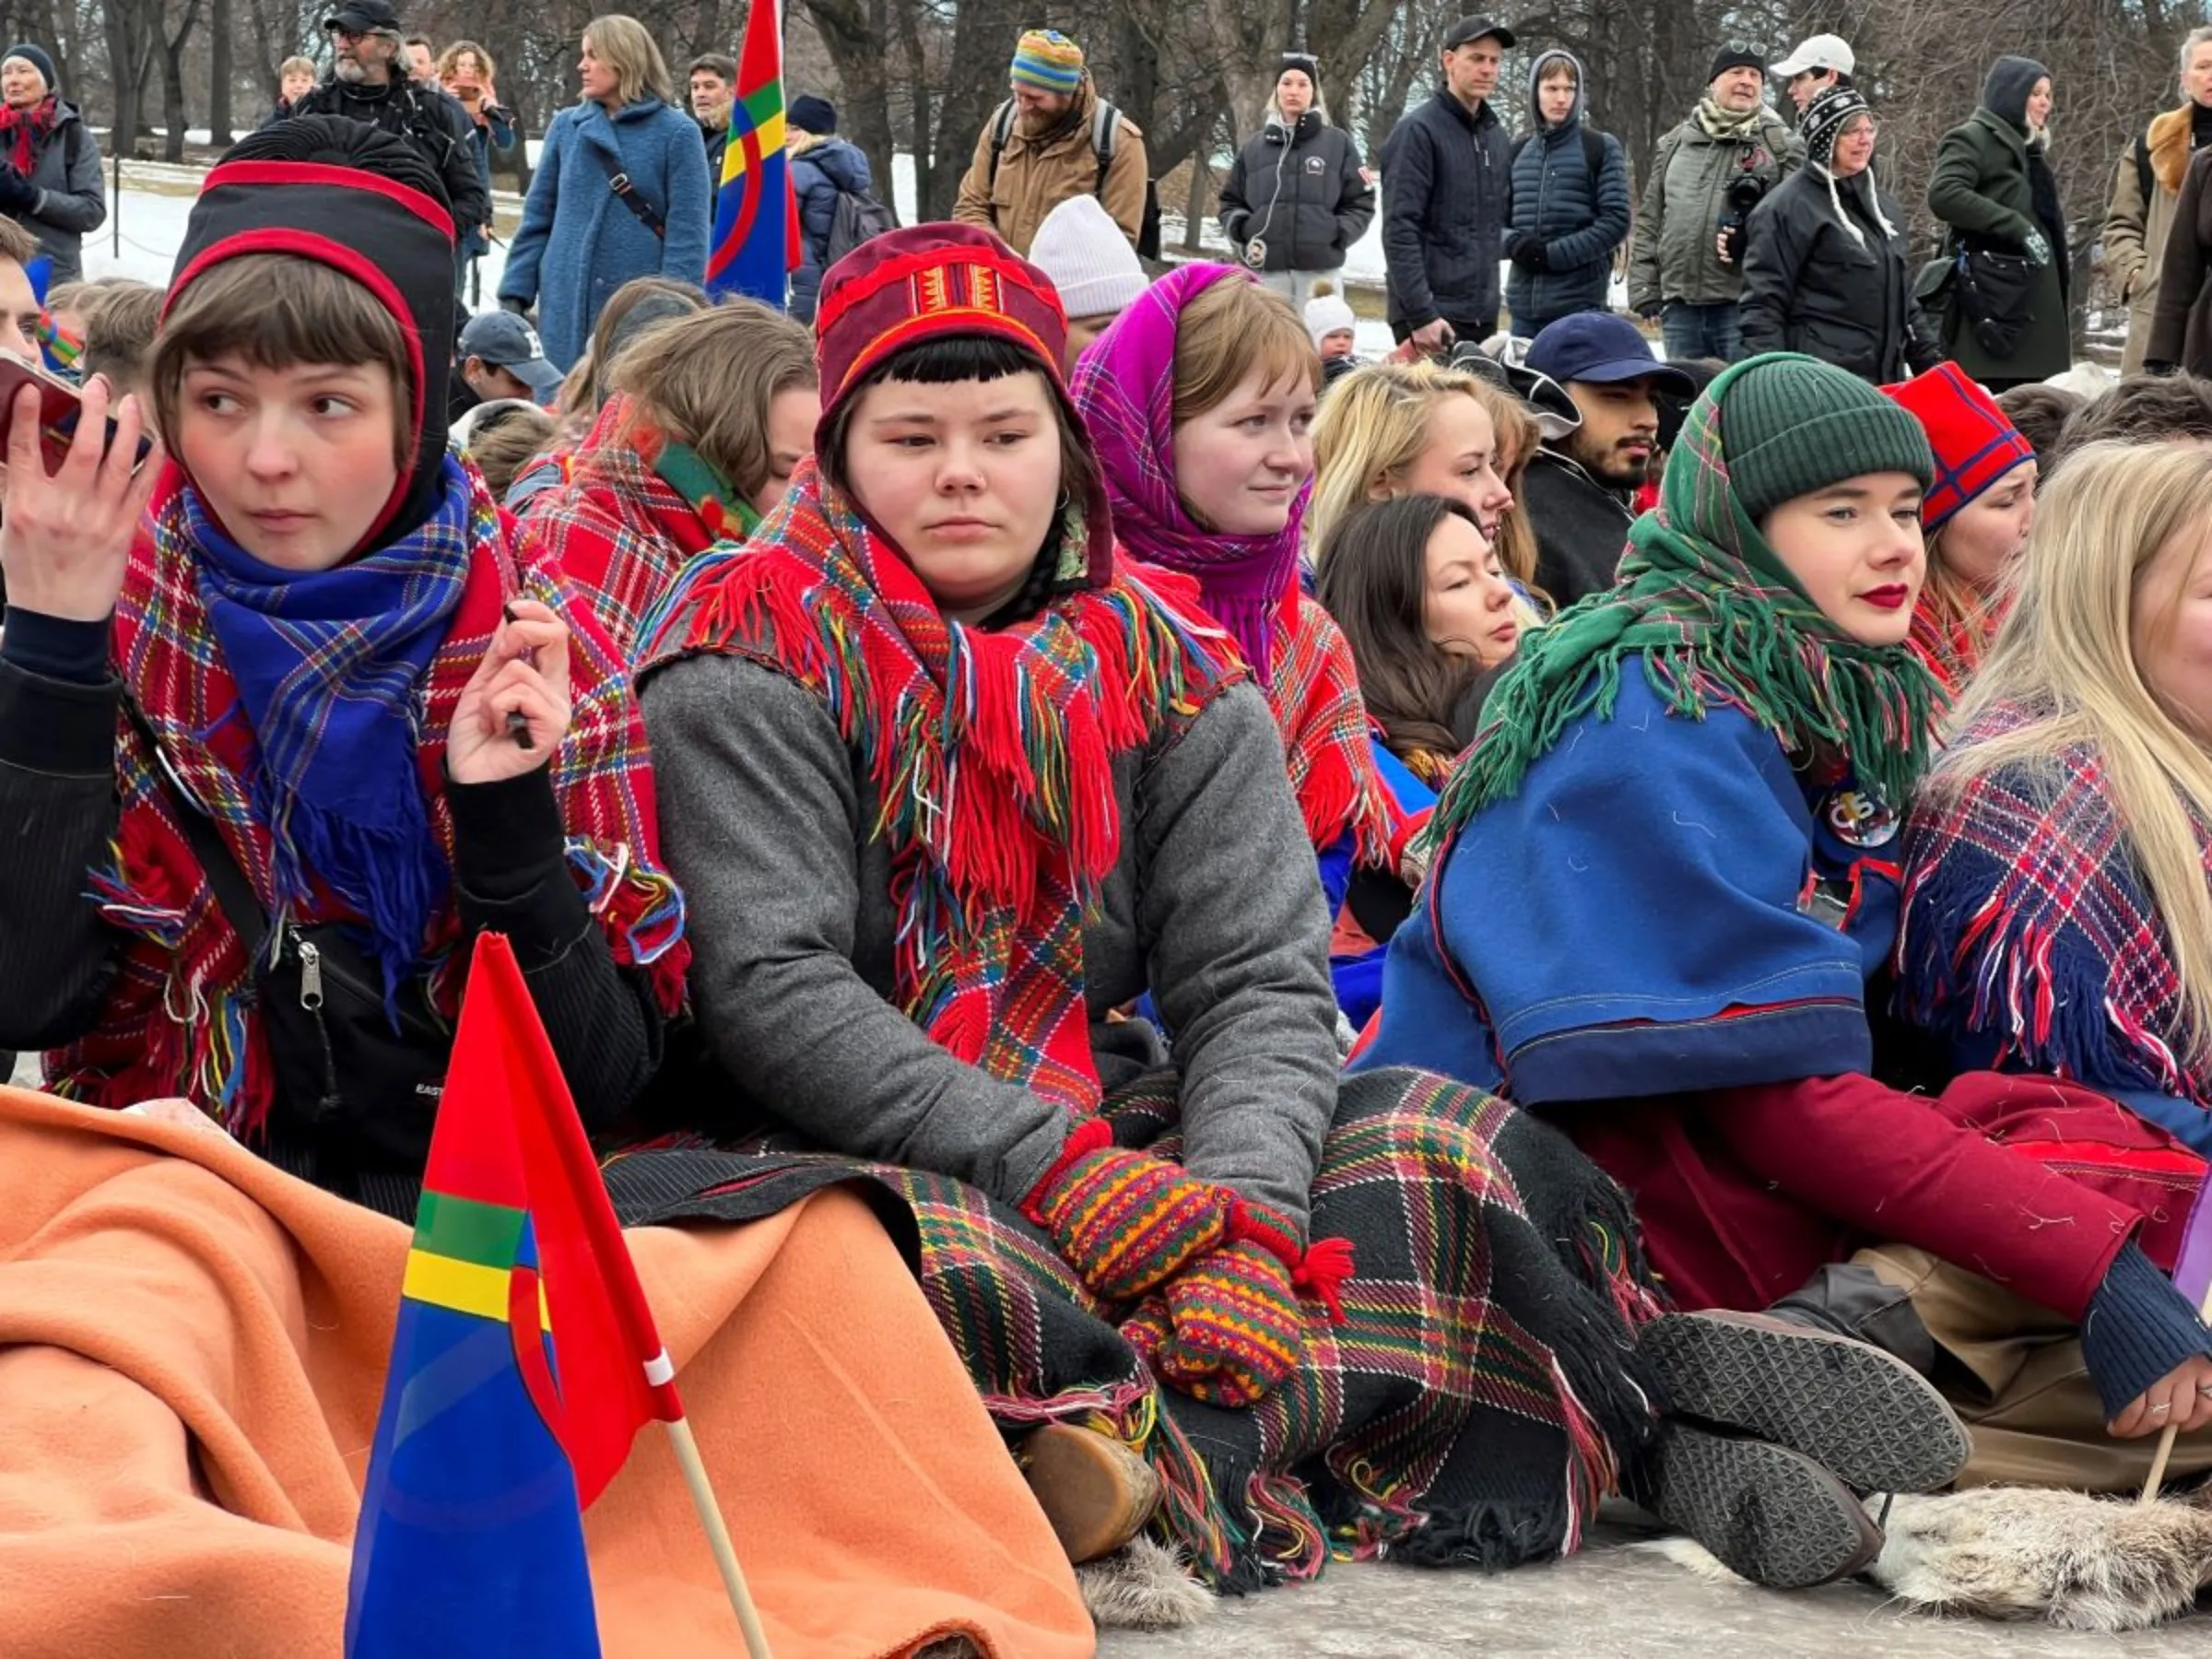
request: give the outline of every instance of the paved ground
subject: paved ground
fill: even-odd
[[[1623,1534],[1565,1562],[1488,1578],[1382,1566],[1335,1566],[1314,1585],[1284,1588],[1223,1606],[1209,1624],[1168,1636],[1111,1635],[1100,1645],[1100,1659],[1502,1659],[1538,1654],[1595,1659],[1658,1654],[1677,1659],[1819,1659],[1874,1654],[1888,1659],[2175,1659],[2212,1655],[2212,1601],[2194,1618],[2157,1630],[2113,1636],[1902,1614],[1872,1587],[1852,1583],[1794,1595],[1710,1584],[1652,1555],[1622,1547]]]

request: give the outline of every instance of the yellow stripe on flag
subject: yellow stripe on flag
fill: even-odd
[[[404,1297],[486,1319],[507,1323],[511,1272],[411,1248],[408,1254],[403,1284]],[[539,1307],[542,1328],[550,1331],[550,1316],[542,1282],[539,1286]]]
[[[787,139],[786,117],[780,112],[771,115],[759,129],[759,151],[765,158],[783,149]],[[724,151],[724,167],[722,182],[728,182],[742,177],[747,169],[741,135],[733,133]]]

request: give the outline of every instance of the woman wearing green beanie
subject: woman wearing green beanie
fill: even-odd
[[[1899,817],[1925,765],[1936,692],[1904,644],[1926,564],[1917,513],[1933,463],[1919,424],[1861,380],[1806,357],[1776,353],[1734,366],[1700,396],[1667,464],[1659,509],[1634,524],[1617,582],[1531,639],[1492,692],[1475,747],[1445,789],[1429,830],[1435,850],[1422,909],[1393,939],[1380,1018],[1355,1066],[1417,1065],[1484,1086],[1556,1122],[1633,1194],[1653,1264],[1678,1306],[1774,1312],[1874,1342],[1924,1371],[2000,1294],[2086,1328],[2075,1381],[2092,1407],[2072,1433],[1981,1396],[1968,1477],[2119,1487],[2142,1475],[2129,1435],[2211,1419],[2211,1337],[2150,1257],[2170,1257],[2183,1205],[2130,1159],[2148,1144],[2139,1121],[2100,1095],[2053,1079],[1966,1073],[1933,1098],[1888,1088],[1874,1035],[1897,931]],[[1859,1425],[1793,1421],[1785,1387],[1758,1432],[1816,1458],[1849,1486],[1877,1484],[1860,1464],[1870,1443],[1918,1435],[1932,1449],[1958,1432],[1939,1405]],[[2068,1143],[2065,1175],[2003,1140]]]

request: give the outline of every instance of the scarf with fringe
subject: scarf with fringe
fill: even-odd
[[[679,578],[649,666],[700,652],[741,655],[796,682],[822,701],[873,781],[880,806],[868,833],[890,846],[898,920],[894,992],[905,1014],[955,1057],[1088,1117],[1100,1100],[1084,994],[1081,922],[1119,856],[1121,830],[1112,763],[1245,676],[1225,635],[1126,570],[1101,587],[1086,586],[1088,557],[1080,507],[1072,510],[1059,535],[1057,597],[1037,615],[992,631],[947,620],[909,564],[808,462],[794,476],[790,492],[744,548],[710,552]]]
[[[2183,1119],[2212,1112],[2212,1074],[2191,1057],[2182,982],[2162,924],[2136,872],[2131,847],[2094,747],[2083,746],[2053,756],[2047,764],[1983,772],[1961,786],[1924,788],[1907,826],[1902,907],[1896,951],[1897,1012],[1914,1025],[1979,1047],[1994,1042],[1993,1068],[2050,1073],[2099,1089],[2171,1097]],[[2035,723],[2035,711],[2009,702],[1988,709],[1955,741],[1954,754]],[[2212,828],[2193,817],[2201,858],[2212,880]],[[2203,1124],[2183,1137],[2202,1147],[2207,1130]]]
[[[126,718],[120,723],[117,781],[122,807],[112,862],[91,873],[92,900],[125,940],[114,984],[94,1031],[47,1059],[55,1091],[110,1107],[166,1095],[183,1095],[239,1133],[252,1132],[267,1112],[272,1083],[240,939],[217,906],[156,769],[163,767],[208,814],[265,910],[299,921],[359,924],[374,955],[429,980],[435,1006],[456,1012],[466,956],[451,892],[452,818],[443,795],[446,735],[455,707],[497,629],[503,602],[518,593],[542,600],[570,620],[571,726],[552,763],[572,870],[620,965],[648,968],[659,1005],[671,1015],[681,1006],[688,958],[681,897],[660,866],[654,800],[641,714],[612,648],[550,565],[510,559],[498,512],[477,475],[448,457],[442,501],[427,524],[346,570],[371,564],[438,614],[420,627],[422,670],[406,675],[414,651],[373,651],[335,624],[292,662],[268,701],[268,667],[234,665],[215,607],[230,603],[206,582],[207,518],[173,466],[140,527],[116,613],[112,647],[118,672],[160,747],[156,757]],[[350,724],[306,718],[334,701],[335,676],[350,671],[415,734],[395,775],[379,774],[378,787],[411,799],[390,821],[420,826],[420,838],[379,850],[403,859],[424,896],[359,900],[346,888],[362,875],[359,865],[322,866],[336,839],[299,839],[307,816],[287,778],[315,778],[328,756],[353,762]],[[276,606],[253,612],[251,629],[304,636],[308,624]]]
[[[759,515],[719,472],[688,448],[611,405],[612,418],[628,431],[627,442],[587,445],[567,487],[536,500],[517,526],[522,543],[560,569],[628,663],[633,659],[649,635],[645,619],[685,566],[720,541],[743,542],[759,525]]]
[[[5,145],[7,165],[28,181],[35,171],[39,147],[55,129],[60,114],[58,96],[51,93],[39,103],[27,109],[0,105],[0,145]]]
[[[1698,719],[1714,703],[1739,708],[1794,754],[1831,753],[1890,804],[1905,804],[1926,764],[1936,686],[1905,647],[1872,647],[1853,641],[1814,605],[1747,516],[1731,488],[1722,428],[1728,376],[1723,376],[1694,406],[1663,477],[1661,507],[1635,521],[1614,588],[1571,608],[1529,637],[1489,696],[1475,744],[1441,795],[1424,836],[1430,849],[1487,805],[1516,794],[1528,770],[1585,716],[1611,719],[1625,662],[1633,657],[1671,716]]]

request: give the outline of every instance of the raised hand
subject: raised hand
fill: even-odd
[[[566,734],[571,718],[568,626],[558,614],[540,601],[518,598],[508,604],[500,625],[455,708],[449,734],[445,765],[449,776],[457,783],[500,782],[546,765]]]
[[[41,391],[33,384],[18,389],[9,409],[4,518],[0,518],[0,571],[11,606],[69,620],[98,623],[112,614],[123,583],[132,542],[159,472],[159,447],[135,473],[133,466],[144,425],[137,399],[126,394],[115,407],[114,441],[102,451],[112,400],[106,377],[95,375],[82,393],[81,417],[60,467],[50,473],[41,449]]]

